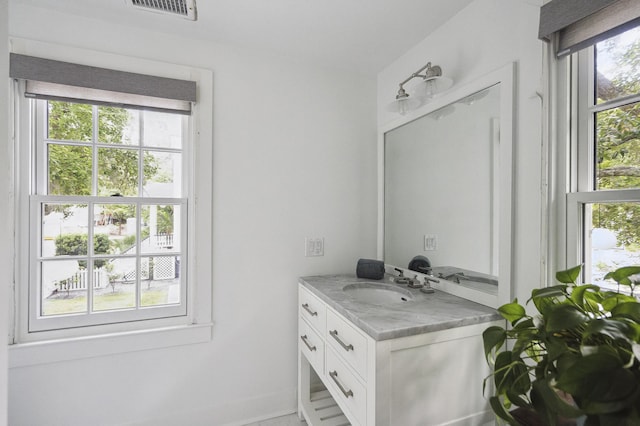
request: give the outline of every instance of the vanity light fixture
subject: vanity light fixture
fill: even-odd
[[[387,107],[387,111],[399,113],[403,115],[412,110],[417,108],[436,94],[449,88],[453,85],[453,80],[447,77],[442,76],[442,71],[440,66],[432,66],[430,62],[412,74],[399,84],[399,89],[395,100]],[[416,88],[417,94],[415,98],[411,98],[409,94],[404,90],[404,85],[414,78],[421,78],[422,80]]]

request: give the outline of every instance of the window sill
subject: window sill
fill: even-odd
[[[95,357],[138,351],[209,342],[211,337],[213,323],[186,325],[144,330],[83,337],[17,344],[9,346],[9,368],[15,368]]]

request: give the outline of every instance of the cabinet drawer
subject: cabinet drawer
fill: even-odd
[[[331,311],[327,311],[327,330],[325,336],[326,343],[335,349],[336,353],[340,355],[362,378],[366,378],[367,352],[367,342],[365,337],[350,324]]]
[[[299,339],[298,344],[300,352],[304,355],[313,367],[316,372],[320,375],[324,374],[324,362],[325,346],[324,342],[316,332],[308,325],[304,319],[300,318],[298,327],[299,335]]]
[[[342,359],[331,348],[327,348],[326,355],[326,367],[325,380],[326,384],[337,403],[343,410],[351,422],[355,424],[366,425],[366,407],[367,399],[365,387],[346,365]]]
[[[326,327],[326,305],[314,295],[303,287],[299,285],[299,307],[300,317],[304,318],[319,334],[320,336],[324,335]]]

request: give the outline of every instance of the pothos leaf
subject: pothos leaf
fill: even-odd
[[[500,400],[497,396],[489,397],[489,402],[492,409],[497,416],[502,419],[506,421],[511,425],[518,425],[514,418],[510,415],[503,405]]]
[[[640,274],[640,266],[628,266],[619,268],[614,271],[607,273],[604,278],[607,279],[612,279],[620,284],[625,285],[630,285],[632,281],[628,278],[633,275]]]
[[[494,349],[499,350],[505,342],[506,338],[506,331],[502,327],[496,326],[492,326],[483,331],[483,340],[485,357],[489,363],[489,356]]]
[[[627,323],[620,321],[605,318],[605,319],[592,320],[588,322],[584,332],[585,337],[591,336],[597,334],[608,336],[613,339],[621,339],[629,341],[633,339],[635,332]]]
[[[526,312],[524,306],[517,304],[517,298],[514,302],[503,305],[498,308],[498,312],[508,321],[513,325],[519,320],[526,316]]]
[[[602,301],[602,307],[607,311],[613,311],[618,304],[629,302],[634,303],[638,303],[636,299],[630,296],[624,294],[612,292],[607,292],[605,297]]]
[[[530,380],[527,366],[521,358],[510,351],[504,351],[499,353],[496,358],[494,375],[495,377],[496,393],[514,392],[520,394],[526,394],[530,388]]]
[[[619,317],[627,318],[632,320],[636,322],[636,323],[640,323],[640,303],[634,302],[624,302],[616,305],[611,311],[611,313],[614,318]]]
[[[588,290],[592,290],[599,291],[600,287],[590,284],[586,284],[588,285],[583,285],[575,287],[572,291],[570,297],[573,302],[580,307],[583,308],[585,307],[585,294]],[[590,305],[587,299],[587,306],[591,306]]]
[[[589,317],[572,305],[560,305],[550,309],[547,313],[547,319],[545,326],[547,332],[556,332],[564,330],[570,330],[575,328],[589,320]]]
[[[576,281],[582,269],[582,265],[579,265],[572,268],[562,271],[556,272],[556,278],[560,283],[569,284],[574,284]]]

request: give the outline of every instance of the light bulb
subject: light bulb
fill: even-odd
[[[430,99],[439,93],[449,88],[453,85],[453,80],[449,78],[441,76],[436,76],[424,79],[418,86],[418,96],[424,99]]]
[[[405,98],[397,100],[397,107],[398,111],[401,115],[405,115],[409,110],[409,98]]]
[[[387,108],[388,111],[398,113],[404,115],[410,111],[416,109],[421,105],[421,100],[410,97],[403,89],[396,97],[396,100],[389,104]]]
[[[425,81],[424,88],[424,92],[425,98],[429,99],[433,97],[434,96],[436,87],[435,88],[435,83],[434,79],[430,79]]]

